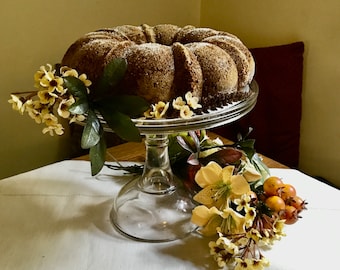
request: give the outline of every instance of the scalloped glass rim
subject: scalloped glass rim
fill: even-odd
[[[259,91],[258,84],[253,80],[250,85],[250,95],[246,98],[239,101],[233,102],[215,110],[210,110],[206,113],[195,115],[188,119],[179,118],[169,119],[146,119],[144,118],[132,119],[141,134],[168,134],[186,131],[213,128],[233,122],[239,119],[251,111],[256,104],[258,93]],[[113,132],[107,125],[104,119],[99,114],[98,116],[103,125],[105,131]]]
[[[194,116],[188,119],[179,118],[171,119],[132,119],[132,120],[140,130],[141,134],[168,133],[211,128],[233,122],[245,115],[253,109],[256,103],[258,94],[258,84],[253,80],[249,88],[251,92],[246,99],[231,103],[215,110],[210,110],[209,112]]]

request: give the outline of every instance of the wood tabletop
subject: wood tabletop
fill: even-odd
[[[127,142],[107,149],[107,154],[106,161],[123,161],[144,162],[145,160],[145,146],[144,142]],[[274,160],[259,154],[263,159],[264,163],[270,168],[288,168],[288,167]],[[208,131],[208,136],[213,139],[219,137],[225,144],[232,143],[231,141],[216,134]],[[86,155],[75,158],[77,160],[89,160],[89,155]]]

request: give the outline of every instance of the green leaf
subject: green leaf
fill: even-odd
[[[75,77],[71,76],[66,76],[68,77],[64,77],[64,85],[68,90],[71,94],[80,99],[87,100],[87,89],[84,83],[79,79]]]
[[[88,99],[84,99],[80,98],[73,104],[69,107],[69,111],[73,114],[85,114],[89,109],[89,104],[87,100]]]
[[[97,86],[96,93],[99,93],[99,95],[104,93],[109,89],[115,87],[121,81],[125,74],[127,67],[127,63],[125,59],[123,58],[115,58],[105,66],[102,76],[99,79]]]
[[[101,108],[100,111],[103,117],[109,126],[118,136],[124,140],[129,141],[141,142],[141,137],[138,129],[128,116],[117,111],[112,110],[106,110],[105,108]]]
[[[97,117],[95,113],[91,110],[89,110],[88,115],[86,122],[86,124],[83,131],[81,141],[81,146],[83,149],[87,149],[92,147],[96,145],[100,140],[102,132],[102,128],[100,122]]]
[[[105,108],[105,110],[110,111],[110,110],[114,111],[118,111],[131,117],[138,117],[142,115],[149,107],[149,103],[144,99],[140,97],[132,95],[119,95],[104,99],[97,102],[96,103],[96,107],[101,108]]]
[[[94,146],[90,148],[89,154],[91,162],[91,172],[92,176],[96,175],[100,172],[103,167],[105,162],[106,152],[106,146],[105,139],[102,137],[101,137],[98,143]]]
[[[255,139],[248,139],[240,141],[239,140],[238,144],[243,147],[246,148],[254,148],[255,143]]]
[[[243,140],[236,143],[237,147],[238,147],[244,151],[250,160],[253,156],[256,152],[255,147],[254,149],[255,141],[254,139],[245,139],[247,140]]]
[[[186,161],[189,156],[191,152],[190,152],[182,147],[178,142],[177,136],[179,136],[182,134],[175,133],[173,134],[169,134],[168,136],[169,142],[168,151],[170,162],[172,165],[178,162],[181,164],[182,164],[182,162],[186,163]]]

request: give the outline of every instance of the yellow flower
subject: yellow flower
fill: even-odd
[[[199,230],[203,235],[210,236],[214,235],[217,233],[216,229],[221,223],[222,222],[221,213],[216,207],[208,208],[207,207],[203,205],[198,205],[200,206],[195,207],[192,212],[191,222],[203,228]]]
[[[243,259],[239,258],[235,258],[236,265],[235,266],[234,270],[263,270],[264,268],[269,266],[269,262],[263,256],[259,259],[253,259],[247,258]]]
[[[157,104],[153,105],[153,110],[155,117],[156,118],[158,119],[163,117],[168,109],[169,107],[169,102],[165,103],[163,101],[159,101]]]
[[[12,109],[17,111],[22,115],[25,110],[25,103],[20,99],[21,98],[17,96],[12,94],[11,97],[12,98],[7,101],[11,104],[12,104]]]
[[[45,105],[41,104],[39,100],[28,100],[26,103],[26,110],[28,114],[35,122],[39,124],[42,123],[42,118],[41,111],[45,109],[48,111],[47,107]]]
[[[246,227],[248,228],[252,226],[256,216],[256,208],[247,206],[245,207],[245,211]]]
[[[63,94],[65,93],[65,89],[63,87],[63,82],[64,84],[63,78],[59,77],[60,76],[55,76],[53,72],[47,72],[44,77],[40,80],[40,85],[46,89],[47,89],[50,94],[53,95],[58,96],[53,92],[56,91],[61,94]]]
[[[39,70],[34,74],[35,87],[38,88],[40,87],[40,83],[41,79],[45,76],[46,73],[50,72],[54,72],[51,64],[47,64],[46,66],[40,66]]]
[[[34,74],[35,86],[38,88],[42,88],[47,90],[50,94],[51,95],[55,95],[53,96],[57,97],[57,94],[53,93],[56,91],[61,95],[65,93],[65,89],[63,87],[63,82],[64,82],[62,78],[58,76],[55,76],[55,71],[52,66],[52,65],[48,64],[45,66],[41,66],[39,70]]]
[[[190,108],[190,107],[194,109],[199,108],[202,106],[198,104],[198,98],[194,97],[193,97],[191,92],[187,92],[185,96],[186,100],[185,102],[182,97],[177,97],[177,98],[173,100],[172,104],[173,108],[180,111],[180,117],[184,119],[187,119],[193,116],[195,114],[194,113]]]
[[[185,105],[186,104],[184,100],[183,101],[182,97],[177,97],[177,98],[173,100],[172,104],[173,108],[177,110],[181,110],[181,107]]]
[[[79,76],[77,70],[71,68],[67,66],[62,66],[60,69],[60,73],[61,73],[63,77],[71,76],[73,77],[77,77]]]
[[[206,236],[213,236],[218,232],[225,235],[245,233],[245,227],[246,221],[245,217],[240,214],[232,209],[228,207],[221,211],[214,207],[209,208],[203,205],[201,205],[194,208],[192,215],[191,222],[201,227],[199,230],[199,232]]]
[[[51,136],[53,136],[55,132],[57,135],[61,135],[65,132],[63,132],[64,129],[60,123],[58,123],[58,118],[53,114],[49,112],[45,111],[42,112],[42,117],[43,123],[45,123],[47,127],[42,130],[44,131],[42,131],[45,135],[48,131]]]
[[[226,259],[224,258],[232,257],[233,253],[230,254],[226,251],[221,243],[217,244],[216,242],[212,241],[211,240],[208,245],[210,249],[210,254],[213,255],[214,260],[218,263],[217,264],[220,268],[224,268],[227,264]]]
[[[191,111],[189,106],[187,105],[183,105],[180,109],[180,117],[184,119],[187,119],[193,116],[194,115],[193,111]]]
[[[285,221],[280,219],[277,219],[274,223],[273,227],[273,231],[276,232],[274,233],[280,237],[281,236],[285,236],[284,227]]]
[[[144,112],[144,117],[149,118],[154,118],[155,117],[154,112],[150,109],[152,108],[148,109],[148,110]]]
[[[58,135],[62,135],[64,133],[64,129],[61,124],[60,125],[59,123],[55,125],[51,125],[44,128],[42,132],[45,134],[48,133],[52,136],[54,135],[54,133]]]
[[[41,112],[43,121],[47,126],[53,126],[57,124],[58,123],[58,119],[55,115],[51,113],[47,110]]]
[[[249,239],[253,239],[257,244],[262,238],[262,236],[258,230],[254,228],[251,228],[247,233],[248,240]]]
[[[39,93],[37,94],[39,98],[41,103],[44,104],[53,105],[55,103],[55,99],[56,97],[50,94],[51,93],[47,90],[42,90],[37,92]]]
[[[199,171],[196,173],[195,180],[198,185],[202,188],[204,188],[210,185],[215,184],[220,181],[221,173],[222,169],[220,165],[218,163],[211,161],[213,162],[209,162],[206,166],[201,167]]]
[[[70,113],[69,110],[68,110],[71,105],[75,103],[75,98],[74,100],[73,96],[69,96],[71,97],[68,99],[63,99],[60,103],[57,110],[59,116],[63,117],[64,118],[68,118],[70,117]]]
[[[219,229],[219,231],[225,235],[237,234],[241,234],[245,233],[246,219],[244,216],[235,211],[231,208],[228,207],[223,210],[222,215],[221,215],[223,219],[221,225]]]
[[[250,187],[246,179],[241,175],[233,175],[234,166],[227,166],[222,169],[216,162],[212,161],[205,166],[201,167],[201,169],[196,173],[195,178],[196,183],[203,189],[198,193],[194,196],[194,200],[209,207],[213,206],[220,207],[226,204],[227,199],[235,197],[239,197],[243,194],[250,192]]]
[[[87,75],[85,74],[81,74],[78,78],[83,82],[86,87],[87,87],[91,86],[92,82],[88,79],[87,80]]]
[[[239,253],[239,249],[237,245],[236,245],[227,238],[220,234],[219,233],[219,237],[216,242],[213,241],[209,242],[210,254],[213,255],[213,256],[219,267],[223,268],[224,267],[228,264],[230,259],[235,255]]]
[[[77,115],[73,115],[69,122],[69,123],[78,122],[82,122],[87,118],[83,115],[79,115],[79,114]]]
[[[17,96],[13,93],[10,100],[7,101],[12,104],[13,109],[18,111],[22,114],[25,112],[39,124],[43,123],[47,126],[41,131],[45,133],[61,135],[64,133],[64,127],[57,121],[59,121],[58,117],[66,118],[70,119],[70,123],[78,121],[85,121],[85,115],[72,115],[69,111],[70,106],[75,103],[75,99],[64,87],[64,77],[69,76],[76,77],[83,82],[86,87],[91,86],[91,81],[86,78],[88,77],[84,74],[79,75],[76,70],[65,66],[60,68],[60,74],[55,70],[51,64],[47,64],[44,66],[40,66],[39,70],[34,75],[35,86],[39,91],[24,92],[25,96]]]
[[[219,237],[216,242],[217,245],[222,245],[225,250],[229,252],[228,253],[232,254],[236,254],[240,251],[239,250],[238,246],[231,241],[231,240],[226,237],[224,237],[222,233],[219,233]]]
[[[60,68],[60,72],[64,78],[65,77],[70,76],[75,77],[79,79],[83,82],[86,87],[89,87],[92,83],[89,79],[88,81],[86,74],[81,74],[79,77],[77,70],[71,68],[66,66],[64,66]]]
[[[185,94],[185,98],[186,100],[188,105],[195,110],[195,109],[202,108],[202,106],[197,102],[199,101],[198,97],[194,97],[192,94],[192,92],[188,92]]]

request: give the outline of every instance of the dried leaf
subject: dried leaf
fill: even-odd
[[[213,153],[210,155],[202,159],[201,160],[202,163],[205,164],[209,163],[210,161],[214,161],[223,167],[229,165],[229,164],[233,164],[237,162],[241,159],[242,155],[242,153],[241,151],[231,147],[227,147],[229,148],[225,148]]]

